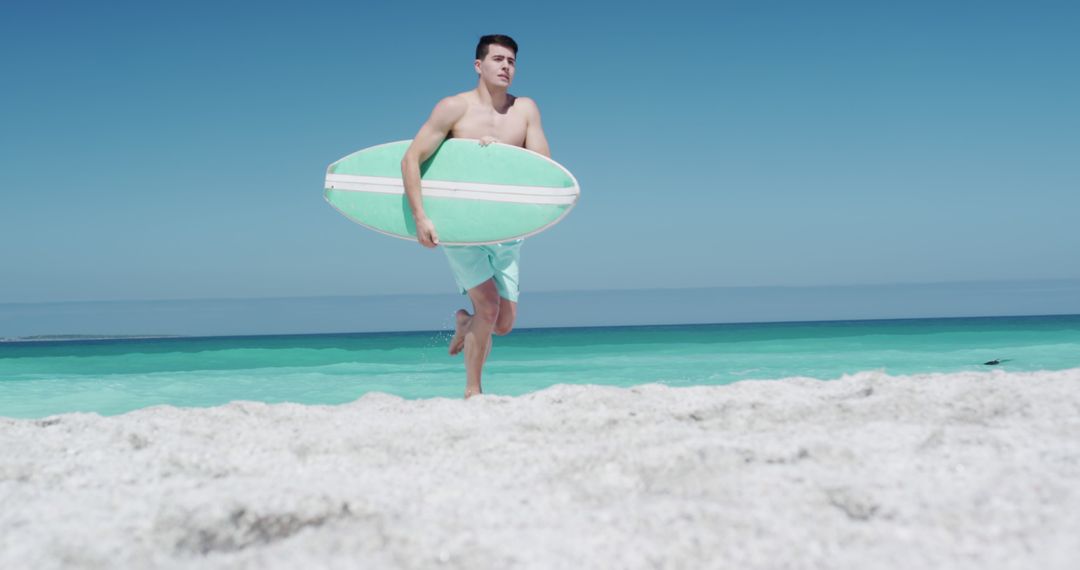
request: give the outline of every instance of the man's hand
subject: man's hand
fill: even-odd
[[[428,248],[435,248],[439,243],[439,238],[435,228],[434,223],[427,217],[415,221],[417,238],[421,245]]]
[[[490,136],[485,136],[479,140],[480,146],[485,147],[491,144],[500,142],[498,138],[488,135]]]

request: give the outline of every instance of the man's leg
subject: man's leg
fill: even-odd
[[[511,332],[516,319],[516,309],[517,303],[500,296],[500,303],[498,317],[492,331],[493,335],[504,336]],[[472,315],[464,309],[459,309],[456,314],[455,334],[450,343],[449,348],[450,355],[455,355],[461,352],[464,346],[464,331]]]
[[[499,319],[501,299],[493,280],[490,279],[468,291],[474,310],[472,315],[463,309],[458,311],[455,334],[450,344],[450,355],[465,350],[466,382],[465,398],[482,393],[481,378],[482,368],[490,351],[492,333]]]
[[[511,332],[516,318],[516,302],[500,297],[500,306],[497,320],[494,327],[493,332],[496,335],[502,336]]]

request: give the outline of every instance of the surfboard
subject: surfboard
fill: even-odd
[[[421,186],[425,212],[434,223],[442,245],[476,245],[497,243],[530,236],[550,228],[564,218],[575,205],[580,194],[578,183],[569,170],[546,156],[518,147],[497,143],[481,146],[476,139],[447,139],[421,167]],[[405,140],[370,147],[350,154],[327,167],[323,196],[329,204],[350,220],[381,233],[403,239],[416,240],[416,229],[404,191],[400,163],[411,141]]]

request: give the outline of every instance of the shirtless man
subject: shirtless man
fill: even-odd
[[[447,137],[477,139],[482,147],[497,142],[522,147],[550,157],[549,147],[542,128],[539,109],[531,99],[507,93],[515,73],[517,45],[509,36],[489,35],[481,38],[477,46],[474,67],[479,79],[476,89],[444,98],[438,103],[404,155],[401,167],[405,191],[415,223],[418,241],[423,246],[433,248],[439,244],[437,229],[425,213],[421,196],[420,164],[429,158]],[[474,309],[471,314],[464,309],[457,311],[455,333],[448,348],[451,355],[465,351],[466,381],[465,399],[481,393],[481,371],[492,346],[492,334],[504,335],[510,332],[514,324],[518,294],[518,261],[522,239],[487,246],[443,246],[459,289],[468,294]]]

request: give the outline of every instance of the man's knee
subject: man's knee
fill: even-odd
[[[499,308],[497,304],[489,305],[485,304],[476,307],[474,317],[479,319],[493,326],[494,327],[498,321]]]
[[[516,304],[504,299],[500,299],[500,309],[497,320],[493,332],[497,335],[501,336],[510,333],[513,328],[514,323],[516,319]]]
[[[486,296],[478,298],[474,304],[475,313],[473,318],[478,318],[494,326],[498,322],[500,309],[500,305],[497,294],[493,299]]]

